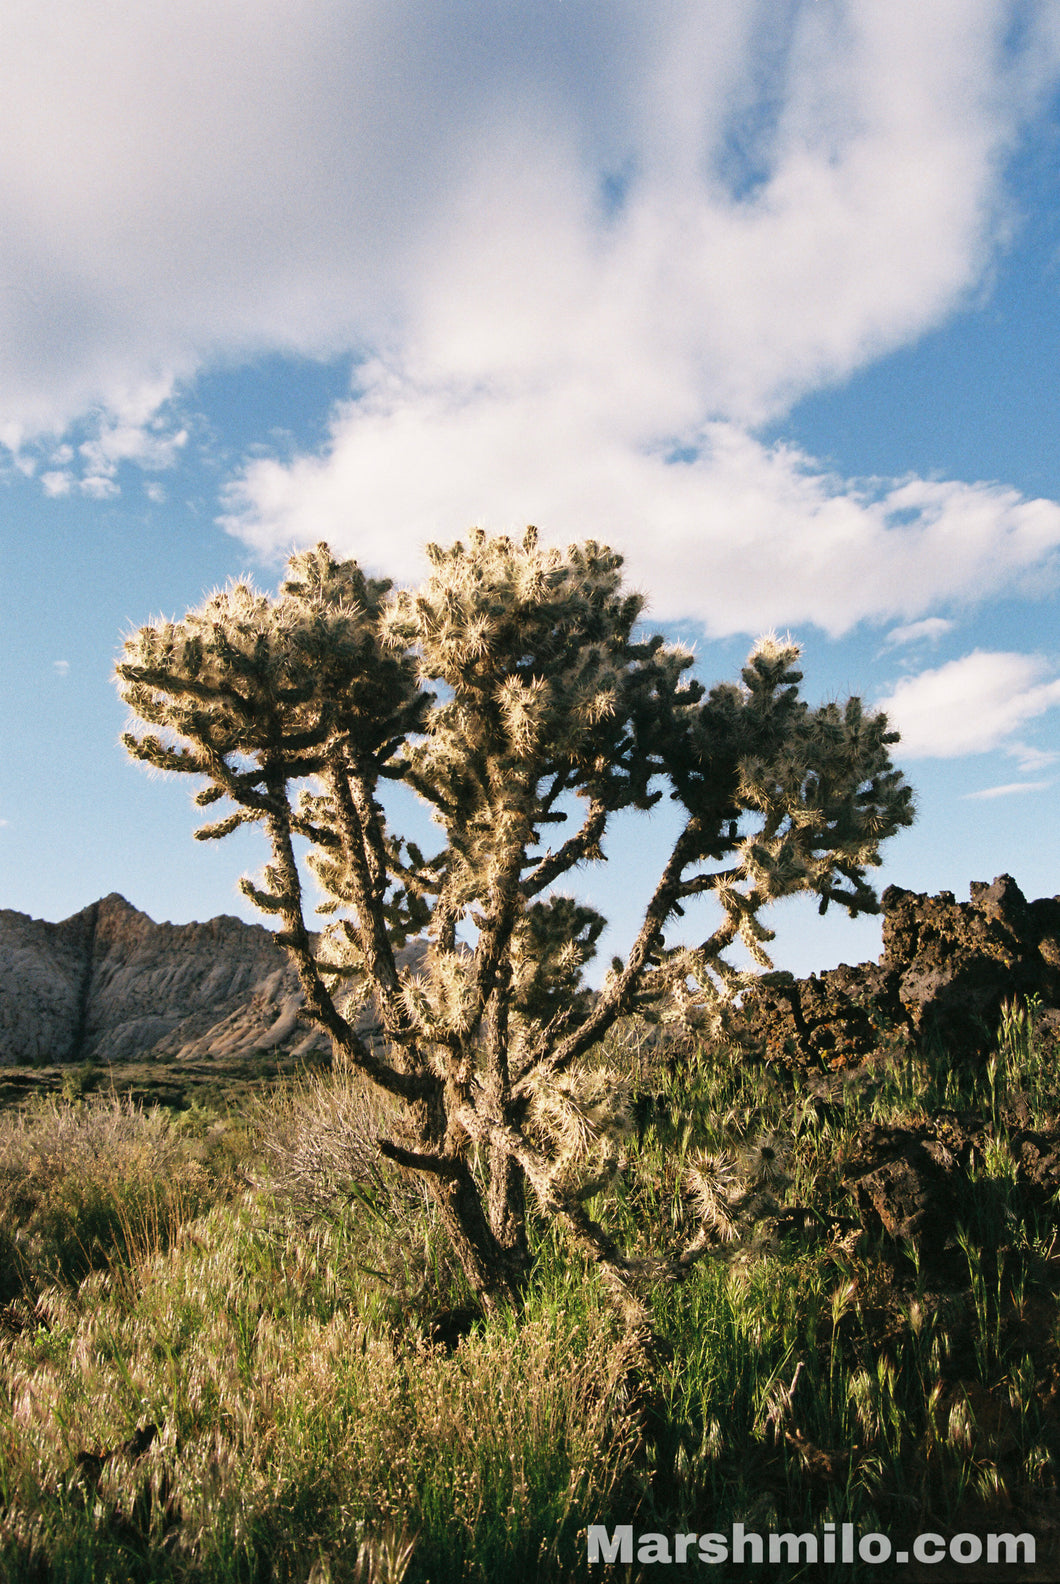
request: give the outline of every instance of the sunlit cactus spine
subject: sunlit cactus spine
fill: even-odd
[[[383,1154],[425,1177],[467,1277],[488,1310],[517,1302],[529,1269],[528,1213],[562,1224],[623,1291],[639,1271],[585,1208],[620,1168],[626,1117],[622,1088],[597,1057],[605,1034],[638,1009],[719,1005],[747,979],[724,955],[736,939],[765,967],[770,933],[758,916],[769,902],[804,891],[857,912],[878,909],[865,875],[885,839],[912,819],[911,794],[888,757],[895,735],[856,700],[811,710],[799,695],[798,647],[770,636],[755,647],[739,682],[706,690],[690,676],[689,652],[637,633],[643,601],[623,587],[620,556],[596,542],[545,549],[531,528],[520,542],[474,530],[464,542],[429,549],[430,572],[419,588],[395,592],[321,546],[293,557],[275,598],[235,583],[177,622],[155,622],[128,638],[117,672],[121,694],[144,729],[123,738],[134,758],[202,780],[196,802],[228,810],[196,834],[213,840],[249,822],[264,826],[272,854],[259,881],[242,880],[244,893],[271,917],[300,975],[307,1016],[330,1037],[335,1054],[400,1101],[401,1121],[378,1144]],[[593,909],[555,890],[583,865],[604,861],[604,836],[616,812],[651,808],[666,791],[681,811],[681,828],[631,946],[591,994],[581,980],[605,922]],[[429,855],[390,829],[386,811],[389,782],[403,782],[429,807],[440,841]],[[719,925],[695,946],[668,947],[665,928],[689,900],[708,894],[719,904]],[[309,927],[299,840],[333,922],[319,935]],[[355,1014],[371,994],[386,1038],[382,1051],[358,1034]],[[427,955],[415,972],[399,967],[398,949],[416,933],[426,935]],[[652,1264],[675,1269],[701,1249],[703,1239]]]

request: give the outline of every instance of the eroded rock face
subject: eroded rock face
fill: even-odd
[[[157,924],[114,893],[59,924],[45,923],[11,911],[0,911],[0,1063],[103,1062],[149,1056],[236,1056],[280,1048],[302,1056],[326,1048],[323,1036],[297,1022],[301,993],[294,970],[268,931],[230,916],[185,925]]]
[[[92,948],[93,927],[89,908],[56,926],[10,910],[0,910],[0,1060],[8,1062],[66,1061],[73,1057],[82,1020]]]
[[[882,895],[884,951],[877,964],[846,965],[803,980],[763,983],[747,997],[738,1032],[770,1057],[799,1065],[849,1066],[875,1053],[937,1037],[952,1056],[972,1058],[983,1053],[994,1040],[1004,1002],[1036,997],[1060,1024],[1060,897],[1027,902],[1013,878],[1003,874],[991,884],[972,882],[969,903],[958,903],[949,891],[931,897],[891,886]]]

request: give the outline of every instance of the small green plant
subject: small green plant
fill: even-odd
[[[98,1076],[97,1070],[92,1063],[86,1062],[73,1069],[66,1071],[63,1076],[61,1087],[62,1099],[69,1101],[80,1100],[95,1087]]]

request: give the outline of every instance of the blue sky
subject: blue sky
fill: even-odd
[[[109,676],[122,634],[158,613],[179,614],[236,573],[274,587],[287,551],[322,537],[375,571],[415,580],[425,540],[534,522],[557,542],[592,536],[619,547],[659,629],[695,645],[704,681],[733,677],[760,631],[791,631],[802,641],[809,698],[857,695],[886,708],[904,735],[895,755],[918,792],[919,823],[891,843],[879,883],[955,891],[1008,870],[1030,896],[1060,893],[1060,777],[1060,12],[1046,0],[711,0],[441,0],[427,7],[394,0],[179,0],[162,10],[59,2],[17,12],[0,63],[0,632],[8,684],[0,698],[0,906],[56,920],[114,889],[159,920],[249,912],[234,881],[265,858],[254,837],[196,845],[188,791],[128,764],[117,742],[124,716]],[[663,815],[614,832],[608,865],[583,877],[622,945],[669,832]],[[878,926],[790,903],[776,913],[778,963],[800,972],[878,953]]]

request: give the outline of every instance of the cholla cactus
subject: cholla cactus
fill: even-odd
[[[911,820],[910,793],[890,763],[885,717],[864,715],[858,700],[811,711],[798,695],[797,647],[770,637],[755,648],[738,684],[705,690],[691,678],[688,652],[634,635],[643,601],[622,588],[620,556],[595,543],[544,550],[531,528],[520,542],[474,531],[465,543],[430,548],[431,573],[420,589],[394,593],[321,545],[293,558],[275,599],[237,583],[178,622],[156,622],[130,637],[117,672],[124,700],[151,732],[124,737],[129,753],[159,768],[201,777],[200,805],[227,800],[231,811],[196,834],[215,839],[250,821],[264,825],[272,850],[262,883],[241,882],[246,895],[281,923],[278,937],[298,966],[308,1016],[331,1037],[335,1053],[404,1104],[403,1132],[379,1140],[382,1153],[425,1176],[466,1273],[487,1308],[513,1301],[527,1272],[526,1189],[613,1273],[629,1273],[622,1256],[584,1206],[620,1165],[625,1113],[621,1093],[585,1060],[617,1021],[646,1005],[718,1004],[744,981],[723,954],[737,937],[767,966],[764,905],[801,890],[857,912],[878,907],[865,878],[883,839]],[[650,808],[668,788],[684,820],[632,947],[592,996],[580,980],[605,921],[555,888],[581,864],[602,861],[605,829],[617,810]],[[443,838],[430,856],[389,830],[384,798],[388,781],[401,781],[428,804]],[[668,950],[663,932],[686,900],[710,892],[721,905],[722,924],[699,946]],[[294,840],[303,838],[333,921],[321,935],[309,932]],[[383,1053],[356,1033],[355,1011],[370,990],[384,1029]],[[399,970],[396,949],[415,933],[427,934],[427,956],[415,970]],[[484,1187],[473,1169],[475,1153],[487,1164]]]

